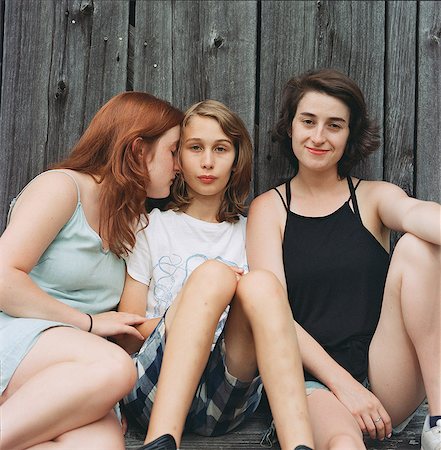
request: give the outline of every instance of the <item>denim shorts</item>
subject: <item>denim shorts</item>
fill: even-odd
[[[206,436],[215,436],[224,434],[234,429],[255,412],[258,406],[262,395],[262,384],[260,376],[256,376],[251,382],[242,382],[228,372],[225,362],[225,346],[222,332],[210,354],[208,361],[198,386],[186,420],[185,430]],[[147,429],[154,400],[165,347],[165,321],[163,317],[153,332],[144,343],[139,352],[132,355],[138,371],[138,379],[133,389],[123,400],[123,407],[129,421],[135,420],[142,428]],[[179,382],[179,373],[176,380]]]

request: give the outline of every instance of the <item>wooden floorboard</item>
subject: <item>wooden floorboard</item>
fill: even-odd
[[[261,438],[264,431],[269,425],[268,411],[265,404],[262,404],[253,417],[244,424],[233,431],[223,436],[210,438],[204,437],[189,433],[185,433],[181,445],[181,450],[238,450],[242,449],[255,450],[261,450],[266,447],[260,445]],[[368,450],[420,450],[420,435],[427,409],[427,405],[425,402],[418,410],[416,414],[403,433],[381,442],[366,438],[365,443]],[[126,450],[134,450],[143,444],[144,434],[138,429],[130,428],[126,436]],[[274,445],[273,449],[277,450],[281,447]]]

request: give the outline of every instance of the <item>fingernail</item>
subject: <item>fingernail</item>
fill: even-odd
[[[389,433],[387,436],[387,438],[391,438],[392,434],[393,433]]]

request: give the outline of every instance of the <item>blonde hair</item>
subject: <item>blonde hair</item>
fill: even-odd
[[[235,150],[235,158],[231,175],[224,192],[217,216],[218,221],[236,222],[239,218],[238,216],[246,211],[245,202],[249,193],[252,169],[252,155],[253,149],[251,139],[245,125],[239,116],[233,112],[222,103],[214,100],[205,100],[191,106],[185,113],[181,128],[181,135],[192,117],[197,116],[212,118],[217,121],[225,134],[232,140]],[[172,198],[169,208],[178,211],[185,211],[191,203],[191,199],[183,175],[178,175],[171,190]],[[181,148],[178,148],[178,160],[180,164]]]

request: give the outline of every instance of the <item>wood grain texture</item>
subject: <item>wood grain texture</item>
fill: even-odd
[[[2,82],[1,126],[0,139],[5,144],[0,169],[0,180],[1,230],[5,224],[7,206],[9,202],[28,181],[52,163],[65,157],[99,107],[113,95],[124,90],[126,85],[128,3],[112,0],[84,0],[80,1],[34,0],[6,0],[5,6],[4,37],[4,76]]]
[[[387,19],[386,41],[385,90],[385,115],[384,138],[385,153],[384,162],[384,179],[400,186],[411,196],[414,192],[414,184],[413,175],[414,169],[415,135],[415,105],[416,99],[415,95],[416,75],[414,68],[416,67],[417,17],[417,2],[413,1],[404,2],[394,1],[387,3],[388,14]]]
[[[441,202],[441,128],[440,124],[441,110],[440,94],[441,90],[441,4],[436,1],[423,1],[419,3],[418,44],[418,63],[417,94],[418,98],[417,119],[416,178],[416,197]]]

